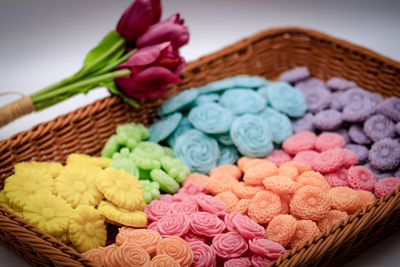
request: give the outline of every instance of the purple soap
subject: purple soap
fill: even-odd
[[[310,91],[308,90],[313,90],[316,88],[323,88],[327,89],[323,80],[316,78],[312,77],[296,83],[295,86],[297,88],[303,92]]]
[[[347,105],[351,103],[360,101],[364,99],[369,99],[370,97],[370,93],[367,91],[359,87],[355,87],[355,88],[348,89],[345,93],[343,98],[345,102],[344,104]]]
[[[279,80],[288,82],[289,83],[293,83],[298,81],[303,80],[309,77],[311,75],[306,67],[296,67],[291,69],[290,69],[281,73],[280,77],[279,75]]]
[[[330,108],[333,109],[341,111],[342,110],[344,106],[344,102],[343,97],[345,93],[346,92],[338,91],[337,92],[333,92],[331,95],[331,101]]]
[[[400,178],[400,168],[395,172],[394,176],[398,178]]]
[[[377,114],[372,116],[367,120],[365,121],[363,129],[364,129],[365,134],[375,142],[385,138],[391,138],[395,136],[396,134],[395,128],[395,124],[388,118],[385,116],[381,114]]]
[[[364,167],[368,168],[374,175],[377,180],[383,179],[384,178],[393,177],[396,175],[392,172],[381,172],[378,170],[372,167],[370,163],[366,164],[365,163]]]
[[[326,110],[324,110],[316,114],[313,119],[314,126],[319,129],[324,130],[332,130],[336,129],[340,127],[342,123],[342,117],[340,112],[336,110],[330,109]]]
[[[352,125],[349,130],[349,135],[351,139],[354,143],[364,145],[371,144],[372,142],[372,141],[364,132],[362,127],[358,125]]]
[[[400,163],[400,146],[397,141],[393,139],[385,138],[373,144],[369,152],[369,160],[372,167],[380,171],[386,171],[396,169]]]
[[[303,93],[305,97],[308,111],[309,111],[315,114],[327,108],[329,108],[331,101],[331,94],[329,90],[324,88],[325,87],[316,87],[316,88],[309,90],[304,90]]]
[[[376,93],[374,93],[370,92],[369,99],[377,106],[383,102],[384,101],[382,96]]]
[[[347,102],[348,104],[344,107],[342,115],[342,119],[345,121],[350,122],[361,122],[365,120],[375,112],[376,108],[376,106],[370,99],[366,98],[361,98],[363,99],[355,100],[352,102]],[[349,89],[352,90],[354,89]]]
[[[303,131],[311,131],[311,132],[315,130],[315,128],[313,123],[313,119],[314,117],[312,113],[306,113],[304,116],[298,119],[294,120],[292,120],[292,128],[294,133],[297,133]]]
[[[382,102],[379,106],[379,112],[385,115],[396,122],[399,122],[400,120],[400,98],[396,97],[390,97]]]
[[[368,158],[368,148],[364,146],[360,145],[353,144],[349,144],[344,147],[352,151],[356,154],[358,158],[359,164],[363,164]]]
[[[355,82],[351,81],[338,77],[334,77],[330,79],[329,79],[326,84],[329,89],[334,90],[339,90],[341,91],[346,90],[353,87],[357,87],[356,86]]]

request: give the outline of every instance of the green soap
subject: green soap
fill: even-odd
[[[139,171],[137,167],[133,161],[127,158],[120,158],[118,159],[113,159],[113,160],[109,165],[108,167],[112,167],[116,169],[123,170],[124,170],[131,175],[135,176],[137,179],[139,176]]]
[[[150,191],[150,193],[152,197],[152,199],[157,199],[160,195],[160,190],[158,189],[152,188]]]
[[[129,148],[124,147],[122,148],[121,148],[119,152],[117,152],[112,155],[112,159],[120,159],[125,158],[129,159],[129,156],[131,152]]]
[[[158,160],[162,157],[164,156],[164,149],[159,145],[155,143],[151,142],[141,142],[134,148],[133,152],[140,157],[147,159],[151,159]]]
[[[153,199],[151,193],[144,191],[144,197],[143,199],[146,204],[150,203]]]
[[[138,167],[139,173],[139,178],[145,180],[151,179],[150,172],[150,170],[146,170],[139,168]]]
[[[130,157],[138,167],[145,170],[160,169],[161,167],[161,165],[159,161],[154,159],[149,159],[138,156],[136,153],[132,153],[131,152]]]
[[[152,180],[156,182],[160,185],[160,189],[167,193],[171,193],[171,194],[175,193],[179,190],[180,186],[179,185],[175,180],[162,170],[160,169],[155,169],[150,172],[150,173]]]
[[[164,151],[164,155],[172,158],[176,158],[176,156],[172,148],[164,146],[162,147]]]
[[[139,180],[142,185],[142,186],[144,193],[144,200],[146,204],[150,202],[152,199],[156,199],[159,197],[160,193],[159,188],[159,184],[156,182],[151,182],[148,180]]]
[[[167,174],[173,178],[179,183],[183,182],[183,181],[189,173],[190,171],[186,166],[182,164],[182,162],[178,159],[164,156],[161,160],[161,165],[163,169],[167,172]]]
[[[117,137],[116,135],[112,135],[108,140],[104,146],[102,150],[101,155],[103,157],[112,158],[113,154],[118,151],[118,150],[120,146],[118,142]]]
[[[131,124],[126,124],[124,125],[118,126],[116,130],[117,134],[117,139],[119,144],[128,147],[132,149],[141,141],[142,134],[140,130],[135,126]]]

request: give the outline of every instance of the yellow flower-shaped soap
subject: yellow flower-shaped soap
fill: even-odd
[[[78,164],[87,165],[94,165],[103,168],[107,167],[112,161],[113,160],[108,158],[102,157],[92,157],[86,154],[83,154],[73,153],[68,156],[67,161],[66,160],[67,165],[78,163]]]
[[[137,210],[140,206],[143,201],[144,195],[141,183],[139,182],[137,178],[129,174],[123,170],[119,170],[112,168],[108,168],[101,172],[97,174],[96,183],[99,190],[104,194],[105,198],[113,203],[118,207],[131,211]]]
[[[95,179],[98,173],[103,172],[101,168],[95,166],[89,165],[85,166],[78,164],[72,164],[64,167],[59,175],[55,180],[55,185],[54,190],[56,194],[64,199],[75,209],[79,204],[96,206],[103,198],[103,194],[99,191],[95,183]]]
[[[7,208],[7,209],[11,211],[17,215],[21,217],[23,217],[23,213],[22,210],[15,209],[10,206],[7,202],[5,198],[4,190],[1,190],[0,193],[0,204]]]
[[[142,227],[146,226],[147,222],[147,217],[145,213],[141,210],[131,211],[121,208],[116,207],[114,204],[108,201],[101,201],[98,207],[98,211],[106,217],[109,222],[114,224],[135,227]]]
[[[64,233],[59,236],[55,237],[57,239],[61,242],[65,244],[69,244],[70,243],[70,239],[69,232],[65,232],[67,233]]]
[[[79,205],[72,213],[70,217],[69,224],[69,233],[71,242],[77,250],[79,252],[85,252],[91,249],[105,246],[107,237],[107,233],[104,216],[99,213],[93,206],[83,205]]]
[[[49,194],[36,194],[27,198],[27,203],[23,209],[24,214],[24,218],[33,224],[37,226],[45,232],[51,235],[55,236],[59,236],[67,232],[69,224],[69,218],[72,213],[72,208],[65,200],[60,197]]]
[[[29,176],[32,170],[35,169],[35,170],[43,173],[44,174],[49,175],[53,178],[55,178],[60,172],[63,167],[60,163],[52,162],[40,162],[33,161],[29,162],[18,163],[14,166],[15,174],[18,176]]]
[[[10,204],[10,206],[18,210],[22,210],[25,205],[29,203],[28,196],[35,194],[52,194],[54,189],[54,180],[49,174],[45,174],[39,169],[32,168],[29,172],[27,170],[25,175],[13,175],[9,177],[5,180],[4,192],[6,201]]]

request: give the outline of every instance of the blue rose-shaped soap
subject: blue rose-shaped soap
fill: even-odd
[[[289,116],[294,117],[300,117],[304,115],[307,109],[305,99],[303,93],[289,84],[285,82],[276,82],[269,85],[267,93],[268,97],[268,101],[272,106],[272,107]]]

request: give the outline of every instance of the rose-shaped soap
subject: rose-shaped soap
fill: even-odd
[[[184,235],[188,232],[190,224],[190,219],[187,215],[183,214],[168,214],[158,221],[157,225],[157,229],[161,236],[163,237],[178,236],[180,237]]]
[[[239,258],[231,259],[224,262],[224,267],[250,267],[253,265],[248,257],[241,257]]]
[[[231,232],[230,232],[223,234],[219,234],[215,236],[212,242],[212,247],[218,256],[223,259],[228,259],[235,258],[240,256],[245,252],[247,251],[248,247],[247,243],[239,234]]]
[[[189,242],[189,244],[192,250],[193,254],[193,261],[192,266],[195,267],[215,267],[216,265],[216,256],[215,252],[211,247],[200,241],[192,241],[194,242]]]
[[[170,213],[177,214],[184,214],[190,216],[198,211],[198,206],[196,202],[192,201],[183,201],[181,202],[173,202],[171,205]]]
[[[189,231],[182,237],[186,242],[190,242],[199,241],[203,243],[207,243],[207,238],[203,236],[200,235],[200,236],[194,233],[189,229]]]
[[[257,238],[263,238],[265,235],[265,231],[264,227],[263,227],[247,216],[240,214],[236,212],[232,212],[232,213],[226,215],[224,219],[226,224],[229,231],[234,232],[238,232],[243,238],[247,240]]]
[[[207,212],[197,212],[191,216],[190,227],[191,231],[196,234],[204,236],[212,237],[223,232],[224,231],[226,227],[224,222],[215,215]]]
[[[181,238],[176,236],[172,236],[172,237],[165,238],[158,243],[156,251],[157,255],[162,254],[166,254],[170,256],[183,267],[188,267],[192,264],[193,260],[193,253],[188,243]]]
[[[249,247],[251,251],[260,256],[266,257],[273,260],[278,258],[286,252],[285,248],[281,245],[278,243],[262,238],[256,238],[258,239],[249,240]]]
[[[157,221],[163,218],[168,212],[170,208],[170,204],[168,202],[164,201],[157,200],[153,200],[150,204],[146,205],[144,210],[146,214],[148,219],[152,221]]]
[[[264,257],[257,255],[253,255],[251,259],[252,265],[254,267],[262,267],[267,265],[271,263],[271,260],[268,259]]]
[[[222,216],[225,215],[226,211],[226,205],[221,201],[209,195],[199,195],[195,198],[196,200],[200,211],[205,211],[214,214],[218,216]]]

